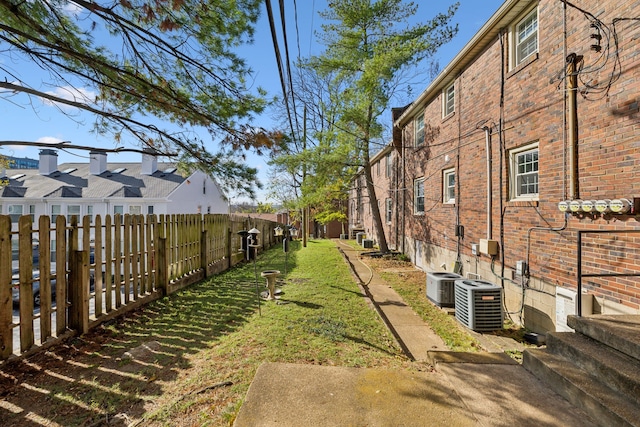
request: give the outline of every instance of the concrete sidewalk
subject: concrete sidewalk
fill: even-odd
[[[597,426],[580,410],[549,389],[503,352],[481,353],[450,353],[442,341],[401,298],[388,284],[359,259],[358,252],[345,245],[338,244],[365,292],[408,356],[417,361],[417,369],[410,372],[393,370],[352,368],[272,363],[262,365],[258,370],[234,425],[238,427],[257,426],[301,427],[308,426],[564,426]],[[424,368],[427,363],[435,368],[421,372],[418,368]]]

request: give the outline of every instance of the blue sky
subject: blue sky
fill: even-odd
[[[90,131],[92,122],[88,116],[67,110],[65,115],[54,106],[45,104],[27,105],[25,97],[0,100],[1,133],[0,140],[37,141],[70,141],[77,145],[101,147],[114,147],[113,139],[96,135]],[[257,26],[254,45],[245,47],[240,51],[255,72],[255,80],[252,86],[265,88],[271,96],[282,96],[280,83],[265,5]],[[326,9],[328,0],[297,0],[297,9],[300,53],[298,48],[293,0],[285,0],[290,55],[292,60],[299,55],[304,57],[321,52],[322,46],[317,44],[313,33],[321,30],[318,11]],[[462,0],[453,22],[459,23],[459,31],[454,40],[440,49],[436,55],[442,69],[464,46],[499,7],[503,0]],[[38,70],[26,63],[11,62],[5,57],[0,56],[0,77],[13,81],[12,77],[3,73],[6,68],[21,76],[38,77]],[[420,15],[430,19],[436,13],[445,11],[451,2],[416,0],[419,5],[417,20]],[[37,158],[39,149],[32,147],[6,146],[0,148],[0,154],[21,157]],[[69,152],[59,151],[58,163],[71,162],[88,162],[88,153],[71,149]],[[247,162],[258,168],[261,181],[266,184],[268,167],[263,159],[249,154]],[[131,162],[140,160],[140,155],[134,153],[109,154],[109,161]],[[256,125],[267,127],[274,125],[268,113],[256,119]],[[277,1],[271,1],[277,21],[280,14]],[[64,94],[65,88],[44,88]],[[417,97],[424,87],[414,87],[414,93]],[[258,192],[258,200],[264,201],[265,191]],[[244,199],[232,198],[232,202],[247,201]],[[280,48],[284,56],[284,47],[280,39]]]

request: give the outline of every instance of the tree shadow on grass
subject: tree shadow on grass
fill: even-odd
[[[95,425],[125,426],[130,424],[132,419],[141,418],[165,392],[165,388],[178,379],[181,371],[192,367],[191,355],[210,348],[222,337],[240,329],[257,311],[254,264],[244,264],[156,301],[96,327],[86,334],[55,346],[30,358],[0,365],[0,424],[20,427],[51,423],[68,426]],[[284,267],[284,258],[275,250],[266,252],[255,264],[264,269]],[[288,258],[288,267],[292,268],[294,256]]]

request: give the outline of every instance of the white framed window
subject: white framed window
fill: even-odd
[[[388,178],[392,176],[392,158],[391,153],[388,153],[386,157],[386,177]]]
[[[88,205],[87,208],[87,215],[89,216],[89,220],[92,225],[93,223],[93,205]]]
[[[67,222],[69,223],[71,222],[71,218],[76,215],[79,224],[81,220],[80,215],[80,205],[67,205],[66,209],[67,211],[67,216],[66,214]]]
[[[419,147],[425,144],[425,140],[424,117],[424,112],[421,112],[414,120],[414,135],[415,147]]]
[[[51,222],[55,224],[58,216],[61,214],[61,205],[53,204],[55,205],[51,205]]]
[[[454,113],[455,109],[455,86],[453,82],[452,84],[447,87],[443,90],[443,118],[448,116],[453,113]]]
[[[452,168],[443,170],[443,204],[455,204],[455,188],[456,184],[455,169]]]
[[[391,223],[392,219],[392,200],[391,198],[387,198],[385,201],[386,221],[387,223]]]
[[[510,195],[512,200],[537,200],[539,193],[538,179],[539,167],[539,153],[538,142],[509,151],[510,169]]]
[[[31,216],[32,222],[36,223],[35,222],[35,213],[36,209],[35,205],[29,205],[29,215]]]
[[[515,24],[512,30],[512,43],[513,47],[512,58],[512,68],[516,67],[538,51],[538,11],[536,6],[519,19]]]
[[[376,164],[376,175],[379,176],[380,174],[380,165],[381,161],[377,161]]]
[[[147,208],[147,214],[151,215],[154,214],[154,207],[153,205],[149,205]]]
[[[141,206],[139,205],[130,205],[129,208],[129,214],[134,215],[140,215],[141,213]]]
[[[123,215],[124,213],[124,209],[123,205],[114,205],[113,210],[114,215],[118,214]]]
[[[424,178],[414,179],[414,214],[424,214],[425,209],[424,208]]]
[[[18,222],[20,217],[23,215],[23,206],[21,205],[8,205],[8,213],[11,218],[11,222],[16,223]]]

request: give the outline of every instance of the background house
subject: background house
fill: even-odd
[[[577,7],[567,2],[551,0],[507,0],[501,7],[412,104],[401,110],[394,121],[393,168],[399,179],[386,182],[392,213],[386,238],[425,271],[452,270],[501,285],[505,292],[505,309],[511,319],[535,331],[566,330],[566,315],[575,311],[579,267],[584,275],[583,313],[638,313],[640,309],[640,287],[634,277],[590,277],[594,274],[640,274],[640,244],[637,235],[640,181],[635,179],[640,162],[638,132],[640,65],[638,53],[640,4],[632,1],[584,1]],[[353,224],[366,224],[366,191],[362,183],[355,179],[351,199]],[[584,242],[578,246],[578,234],[587,232]],[[372,159],[379,162],[386,153]]]
[[[0,191],[0,214],[11,215],[13,222],[17,222],[20,215],[31,215],[34,219],[42,215],[49,215],[53,222],[58,215],[73,216],[117,214],[160,214],[229,213],[228,202],[214,180],[203,172],[197,171],[187,176],[182,176],[174,163],[158,163],[156,156],[144,153],[140,163],[107,163],[107,153],[96,151],[90,153],[90,162],[57,164],[57,153],[53,150],[45,149],[40,151],[39,169],[8,169],[2,174],[9,181]]]

